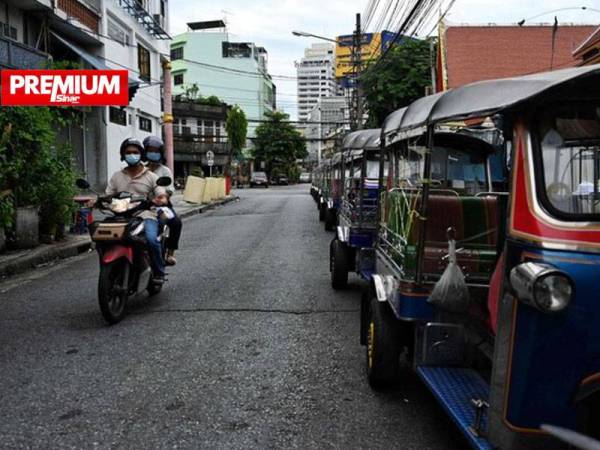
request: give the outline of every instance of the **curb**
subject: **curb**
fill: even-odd
[[[195,206],[191,206],[182,211],[178,211],[177,215],[182,219],[188,218],[202,213],[209,210],[214,209],[215,207],[223,205],[236,200],[240,200],[238,196],[231,196],[223,199],[212,202],[209,204],[200,204]]]
[[[70,258],[89,251],[92,247],[92,241],[88,235],[83,235],[75,238],[70,242],[46,245],[42,245],[36,248],[31,250],[31,252],[8,261],[0,262],[0,279],[22,273],[44,264],[63,259]],[[203,204],[195,206],[191,206],[187,209],[177,213],[181,219],[187,218],[230,202],[239,199],[236,195],[224,199],[215,201],[210,204]]]
[[[0,264],[0,278],[15,275],[37,267],[43,264],[76,256],[90,250],[92,242],[88,235],[76,239],[72,242],[57,244],[43,245],[33,250],[27,254],[5,262]]]

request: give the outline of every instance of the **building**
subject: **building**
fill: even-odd
[[[338,36],[335,51],[335,76],[337,81],[342,88],[347,89],[352,87],[355,70],[355,63],[352,56],[355,44],[355,38],[352,33],[351,35],[346,35]],[[379,33],[364,33],[361,35],[360,50],[360,62],[362,67],[374,60],[378,59],[383,52],[395,41],[396,33],[385,31]]]
[[[574,50],[595,31],[596,26],[562,25],[555,27],[551,25],[514,26],[485,25],[487,26],[451,26],[441,29],[438,59],[437,90],[443,90],[482,80],[516,76],[574,66],[577,62],[573,57]]]
[[[304,56],[299,62],[296,62],[297,78],[298,119],[301,123],[307,120],[310,112],[320,98],[334,96],[338,90],[335,79],[335,64],[334,45],[319,43],[305,49]]]
[[[173,105],[174,124],[173,122],[175,170],[174,177],[179,178],[184,178],[192,174],[209,176],[211,173],[224,173],[224,166],[229,162],[229,147],[225,126],[228,111],[230,107],[226,104],[214,105],[182,100],[175,98]],[[214,164],[212,168],[208,166],[207,151],[212,151],[214,155]]]
[[[33,0],[25,2],[14,0],[2,0],[0,4],[0,67],[15,68],[39,68],[50,63],[72,62],[85,68],[98,69],[128,69],[130,74],[130,97],[137,87],[137,92],[127,108],[96,107],[79,109],[80,125],[59,130],[62,139],[71,144],[78,168],[94,186],[102,187],[112,173],[120,168],[119,145],[127,137],[143,138],[151,133],[160,135],[161,103],[161,54],[167,54],[168,49],[166,25],[168,21],[167,8],[165,0],[147,0],[141,3],[136,0]]]
[[[310,164],[319,164],[323,154],[323,150],[332,142],[328,140],[342,133],[350,130],[349,123],[350,114],[349,110],[347,97],[341,96],[320,97],[309,113],[304,133],[307,143],[308,156],[306,162]]]
[[[591,65],[600,63],[600,26],[591,34],[577,47],[573,53],[573,55],[577,62],[577,65]]]
[[[101,0],[102,19],[100,26],[100,39],[103,45],[100,53],[106,66],[112,69],[129,69],[130,83],[137,85],[137,91],[126,108],[108,107],[106,113],[107,173],[111,174],[120,168],[119,149],[120,144],[126,137],[133,137],[142,140],[149,135],[161,135],[162,111],[162,84],[163,64],[168,58],[170,37],[168,33],[169,18],[168,13],[167,0]]]
[[[254,130],[266,112],[276,110],[276,89],[271,77],[268,73],[268,54],[264,48],[249,42],[231,42],[223,21],[216,21],[188,23],[188,31],[173,38],[171,45],[171,52],[174,95],[180,95],[197,85],[199,95],[206,97],[215,96],[229,104],[237,104],[244,111],[249,122],[248,138],[254,137]]]

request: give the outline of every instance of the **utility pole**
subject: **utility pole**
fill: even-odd
[[[359,80],[361,69],[362,32],[361,27],[361,13],[356,13],[356,29],[354,35],[352,57],[354,84],[352,95],[352,103],[353,129],[359,130],[362,129],[363,109],[362,89]]]

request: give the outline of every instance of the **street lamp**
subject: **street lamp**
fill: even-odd
[[[291,32],[294,36],[301,37],[310,37],[335,43],[337,44],[337,40],[321,36],[306,32],[302,31],[295,30]]]

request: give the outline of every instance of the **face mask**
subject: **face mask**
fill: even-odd
[[[126,156],[125,154],[125,159],[126,163],[130,166],[134,166],[138,164],[139,163],[141,159],[141,155],[137,154],[127,154]]]
[[[161,153],[159,152],[148,152],[147,155],[146,154],[148,160],[152,162],[159,162],[161,159]]]

